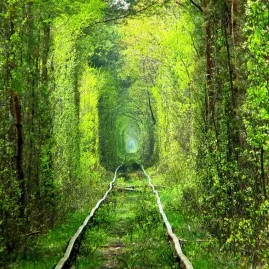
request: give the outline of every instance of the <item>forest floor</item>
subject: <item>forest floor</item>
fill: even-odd
[[[239,265],[238,261],[234,258],[232,253],[225,251],[221,248],[217,241],[204,227],[199,216],[196,212],[189,211],[182,199],[182,185],[173,178],[166,178],[154,169],[152,167],[148,173],[150,176],[153,184],[157,186],[161,186],[161,188],[157,187],[164,210],[171,225],[180,242],[184,253],[191,262],[195,269],[233,269],[246,268]],[[193,199],[187,196],[185,199]]]
[[[157,207],[156,199],[148,185],[146,177],[141,172],[137,172],[124,177],[119,177],[116,181],[115,188],[109,196],[108,201],[101,207],[87,231],[80,247],[79,255],[72,268],[95,268],[99,269],[112,268],[116,269],[131,268],[180,268],[176,260],[171,246],[168,242],[166,231]],[[165,211],[174,231],[179,238],[185,255],[189,258],[195,269],[236,269],[240,268],[232,256],[220,248],[215,240],[204,230],[202,225],[198,218],[192,215],[186,215],[186,211],[181,209],[185,206],[180,204],[177,191],[172,182],[166,183],[162,177],[152,170],[150,174],[154,184],[160,195]]]
[[[71,268],[94,268],[98,269],[111,268],[158,268],[162,269],[169,268],[179,268],[171,246],[168,241],[167,234],[159,213],[155,197],[148,185],[146,177],[141,171],[131,174],[120,174],[116,180],[115,187],[109,195],[107,200],[97,212],[84,235],[78,253],[79,253]],[[219,248],[216,242],[203,228],[198,216],[194,216],[191,212],[187,213],[179,198],[180,185],[170,182],[152,169],[149,174],[160,195],[166,213],[175,233],[179,237],[185,254],[192,263],[195,269],[236,269],[240,268],[233,258]],[[67,243],[84,220],[89,211],[102,196],[111,179],[109,175],[108,180],[98,183],[98,191],[87,206],[85,205],[79,210],[70,214],[63,223],[42,236],[15,261],[4,268],[47,269],[53,268],[62,256]]]

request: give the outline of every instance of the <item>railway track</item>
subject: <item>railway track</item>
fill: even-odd
[[[104,196],[100,199],[74,235],[70,240],[62,258],[55,267],[55,269],[70,268],[150,268],[176,268],[193,269],[193,266],[183,252],[179,241],[177,237],[174,233],[162,206],[160,197],[156,188],[152,183],[150,176],[146,172],[143,166],[141,166],[141,171],[131,174],[131,179],[125,179],[120,175],[118,176],[121,166],[115,170],[114,176]]]

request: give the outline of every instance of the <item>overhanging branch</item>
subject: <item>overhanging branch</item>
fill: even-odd
[[[109,18],[95,22],[91,25],[89,26],[93,26],[99,24],[106,23],[119,20],[130,17],[140,14],[156,5],[157,5],[161,4],[159,2],[155,2],[142,8],[136,11],[128,13],[123,15],[110,18]]]
[[[200,12],[204,13],[203,12],[203,9],[198,3],[193,0],[190,0],[190,1],[194,6],[200,10]]]

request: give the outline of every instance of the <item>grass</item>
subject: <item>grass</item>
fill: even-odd
[[[102,196],[112,178],[111,174],[110,176],[106,176],[107,179],[100,182],[95,182],[91,185],[91,189],[87,184],[84,186],[91,190],[90,195],[81,190],[80,197],[76,197],[77,201],[74,202],[74,206],[76,203],[76,208],[66,215],[61,224],[59,224],[52,229],[41,235],[33,235],[37,237],[32,239],[32,245],[27,244],[27,245],[22,253],[16,257],[11,258],[9,264],[5,266],[5,268],[32,269],[43,269],[54,268],[54,267],[62,257],[69,241],[89,213],[91,209]]]
[[[118,190],[109,196],[109,200],[98,212],[91,227],[88,229],[79,252],[80,253],[75,264],[75,268],[109,268],[146,268],[158,268],[162,269],[179,267],[173,256],[173,252],[167,239],[166,233],[160,218],[154,196],[148,187],[144,178],[138,178],[136,173],[129,179],[119,178],[116,187],[139,186],[138,191],[130,191]]]
[[[147,180],[139,171],[130,176],[118,178],[116,182],[117,189],[113,191],[105,205],[101,207],[86,233],[85,238],[79,250],[79,255],[75,263],[75,268],[103,268],[109,265],[115,268],[177,268],[171,247],[167,242],[167,238],[156,203],[155,197],[147,184]],[[180,204],[180,186],[174,187],[176,185],[171,182],[167,184],[162,177],[151,171],[152,182],[157,186],[167,216],[177,236],[183,240],[183,251],[191,261],[195,269],[236,269],[241,268],[228,253],[222,251],[216,242],[202,226],[198,216],[194,216],[183,210],[184,205]],[[64,222],[46,233],[35,238],[31,247],[27,247],[23,253],[11,262],[4,268],[42,269],[53,268],[62,256],[68,242],[81,224],[97,200],[101,198],[111,178],[109,179],[91,190],[91,198],[87,204],[83,204],[74,212],[67,215]],[[121,188],[136,186],[135,191],[126,191]]]
[[[45,234],[39,237],[35,245],[25,250],[24,255],[20,257],[14,262],[9,265],[8,268],[12,268],[43,269],[52,268],[60,260],[62,253],[63,249],[65,249],[67,243],[87,214],[85,210],[84,212],[77,212],[68,216],[66,223],[62,224]]]
[[[219,246],[216,239],[215,239],[204,229],[198,215],[194,216],[191,212],[186,212],[185,205],[181,203],[180,197],[181,193],[181,185],[171,182],[167,184],[164,179],[153,170],[150,173],[153,183],[162,186],[166,188],[158,190],[168,219],[172,226],[175,233],[182,242],[183,251],[192,263],[195,269],[238,269],[240,266],[233,257],[231,253],[223,252]]]

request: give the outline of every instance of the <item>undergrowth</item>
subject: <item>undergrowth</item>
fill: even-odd
[[[228,252],[223,250],[217,240],[204,228],[202,220],[198,210],[193,210],[193,206],[197,206],[198,201],[191,201],[197,197],[192,197],[192,192],[190,191],[189,195],[185,194],[188,188],[187,184],[183,186],[178,182],[176,178],[171,178],[167,184],[169,176],[165,175],[157,174],[155,170],[151,169],[149,173],[152,179],[153,184],[161,186],[165,186],[165,188],[158,189],[167,217],[173,228],[173,230],[180,240],[184,253],[192,263],[195,269],[235,269],[242,268],[237,260],[233,257],[233,253]]]
[[[145,178],[142,177],[138,178],[139,173],[127,178],[118,178],[115,190],[109,197],[109,199],[104,206],[99,209],[92,224],[88,229],[80,249],[75,268],[148,268],[158,268],[160,269],[177,268],[178,264],[175,260],[171,246],[168,241],[167,235],[161,219],[155,199],[150,188],[147,186]],[[127,190],[122,188],[130,188],[136,186],[133,190]]]
[[[62,257],[69,241],[89,213],[92,208],[103,195],[113,177],[112,173],[107,173],[102,175],[84,182],[81,187],[75,191],[71,192],[68,201],[59,210],[58,214],[61,216],[55,226],[49,230],[43,230],[39,234],[39,232],[27,235],[26,236],[27,243],[22,251],[18,255],[17,253],[8,257],[6,266],[3,268],[34,269],[44,269],[53,268],[59,261]],[[67,213],[62,213],[61,211],[65,211]]]

